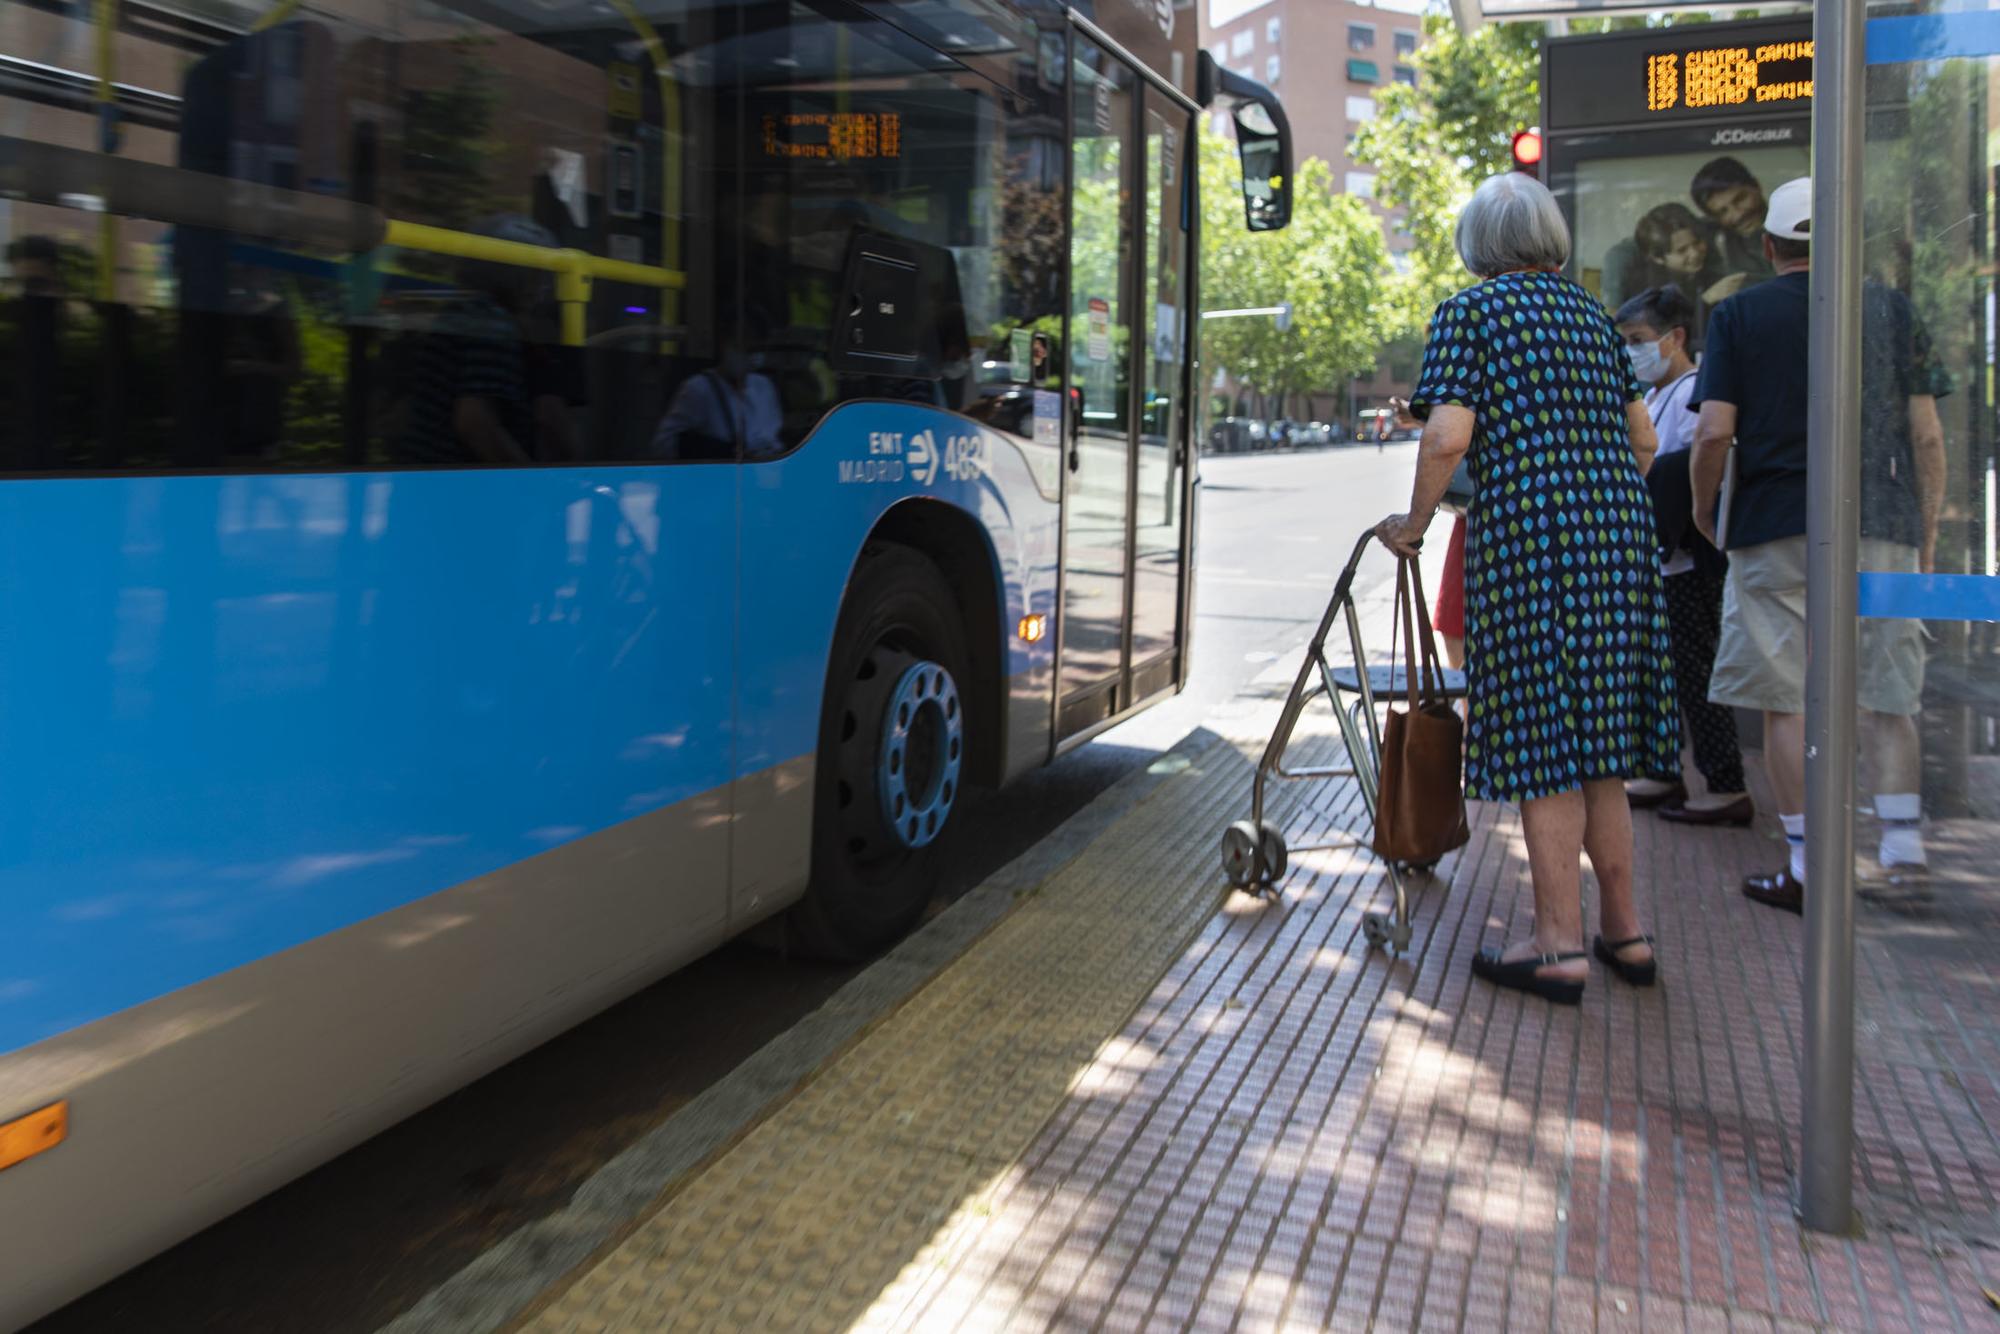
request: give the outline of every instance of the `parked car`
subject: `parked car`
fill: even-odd
[[[1208,439],[1208,450],[1213,453],[1236,453],[1265,447],[1268,435],[1264,422],[1247,417],[1225,416],[1212,421]]]
[[[1355,439],[1359,443],[1373,443],[1417,440],[1421,434],[1421,425],[1398,424],[1392,410],[1385,408],[1363,409],[1357,416]]]

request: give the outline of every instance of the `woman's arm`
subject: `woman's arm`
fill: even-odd
[[[1649,413],[1643,401],[1633,400],[1627,403],[1628,430],[1639,469],[1642,475],[1649,471],[1658,448],[1658,437]]]
[[[1473,437],[1476,418],[1470,409],[1454,404],[1440,404],[1431,408],[1420,443],[1409,513],[1391,515],[1377,526],[1377,535],[1397,555],[1414,555],[1450,482],[1452,474],[1468,450]]]

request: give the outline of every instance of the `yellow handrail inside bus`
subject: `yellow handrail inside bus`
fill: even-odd
[[[301,6],[303,0],[282,0],[279,4],[256,20],[251,26],[250,32],[263,32],[284,22]]]
[[[660,92],[663,112],[663,161],[661,195],[662,225],[661,263],[672,264],[679,262],[681,191],[680,161],[682,118],[678,86],[673,78],[665,45],[648,19],[628,0],[611,0],[614,7],[646,46]],[[252,24],[251,32],[262,32],[285,22],[302,6],[304,0],[282,0]],[[671,325],[678,321],[678,293],[685,283],[659,284],[643,278],[624,279],[645,285],[661,286],[668,295],[663,304],[662,324]],[[590,271],[596,276],[611,278],[617,276],[601,268]],[[436,253],[460,254],[455,250]],[[560,283],[563,270],[557,270]],[[425,247],[410,245],[413,250]]]
[[[115,154],[116,144],[112,137],[116,100],[114,71],[117,0],[96,0],[94,16],[96,57],[98,77],[96,99],[99,109],[100,150],[107,154]],[[108,305],[116,298],[118,218],[108,211],[100,215],[96,278],[98,300]]]
[[[660,92],[663,116],[662,136],[662,265],[679,263],[681,167],[680,157],[682,120],[678,86],[673,79],[665,46],[652,25],[630,0],[611,0],[613,6],[640,37],[648,52]],[[670,289],[663,297],[662,325],[674,325],[679,319],[678,289]]]
[[[611,259],[570,248],[544,247],[392,219],[387,222],[383,240],[386,245],[451,257],[534,269],[554,273],[561,312],[561,341],[568,346],[582,346],[587,336],[587,308],[592,280],[599,278],[657,288],[675,294],[686,288],[686,275],[681,271]]]

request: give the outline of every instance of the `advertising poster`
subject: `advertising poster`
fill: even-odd
[[[1571,224],[1571,275],[1613,310],[1647,290],[1673,284],[1693,302],[1698,336],[1716,304],[1773,274],[1763,252],[1763,224],[1771,191],[1808,173],[1813,51],[1809,22],[1787,19],[1692,25],[1668,30],[1640,29],[1557,39],[1544,45],[1544,171]]]
[[[1090,298],[1087,305],[1086,354],[1089,360],[1100,363],[1107,362],[1111,359],[1110,309],[1108,301],[1102,298]]]
[[[1705,324],[1707,311],[1738,289],[1772,276],[1762,252],[1762,229],[1767,195],[1781,183],[1809,173],[1809,147],[1802,143],[1585,159],[1575,164],[1575,276],[1613,310],[1648,288],[1674,283],[1696,303],[1698,325]]]

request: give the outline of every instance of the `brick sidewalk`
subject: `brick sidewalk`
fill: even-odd
[[[532,1305],[516,1327],[539,1329],[1533,1329],[2000,1330],[1987,1288],[2000,1289],[1999,898],[1993,824],[1933,830],[1938,885],[1929,905],[1861,908],[1858,1172],[1865,1236],[1849,1241],[1804,1232],[1791,1214],[1798,1145],[1801,920],[1742,900],[1739,876],[1776,865],[1784,846],[1772,830],[1685,830],[1637,817],[1641,906],[1660,942],[1662,985],[1635,991],[1596,967],[1582,1008],[1559,1008],[1473,981],[1472,952],[1527,928],[1533,902],[1517,820],[1508,808],[1476,805],[1473,841],[1417,893],[1411,956],[1393,961],[1364,947],[1360,918],[1389,897],[1378,865],[1331,836],[1366,828],[1352,785],[1286,785],[1275,808],[1295,852],[1280,902],[1220,894],[1215,839],[1246,803],[1251,761],[1276,711],[1269,691],[1217,716],[1226,730],[1160,761],[1160,785],[932,982]],[[1330,737],[1306,728],[1301,762],[1325,759]]]
[[[1533,904],[1517,819],[1508,809],[1481,806],[1472,841],[1420,900],[1411,960],[1392,964],[1364,950],[1359,917],[1385,893],[1368,858],[1346,850],[1297,853],[1281,907],[1234,898],[1089,1068],[1030,1148],[873,1306],[868,1328],[992,1328],[1769,1329],[1996,1330],[2000,1319],[1982,1288],[2000,1288],[1996,1056],[2000,1001],[1992,826],[1942,827],[1934,840],[1942,881],[1929,910],[1861,909],[1860,1201],[1867,1235],[1849,1242],[1806,1232],[1793,1219],[1791,1183],[1798,1157],[1801,921],[1740,899],[1737,878],[1777,863],[1783,846],[1767,831],[1687,830],[1638,817],[1642,902],[1660,942],[1662,985],[1634,991],[1596,967],[1581,1010],[1561,1009],[1472,981],[1468,961],[1477,947],[1526,929]],[[1362,819],[1347,787],[1291,824],[1294,847]]]

